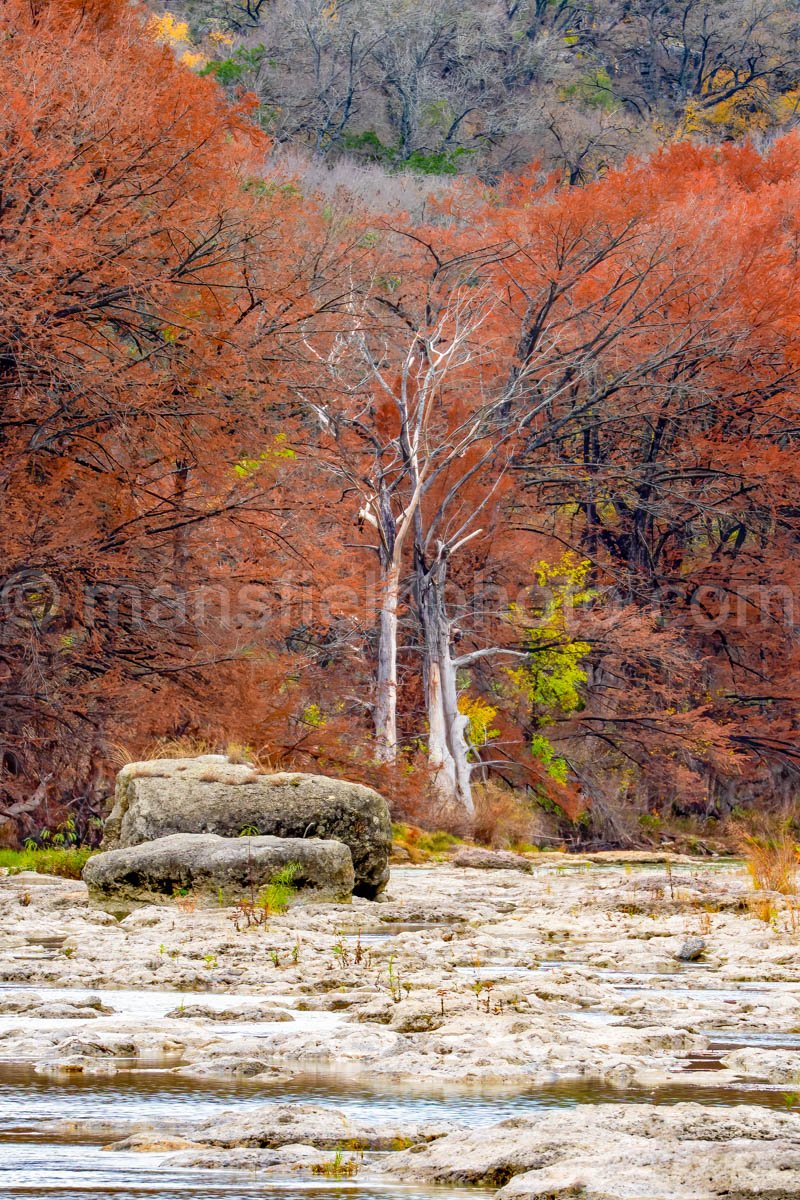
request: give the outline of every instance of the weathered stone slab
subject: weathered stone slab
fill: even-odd
[[[217,898],[221,892],[228,904],[267,885],[276,873],[291,862],[298,865],[291,885],[302,893],[310,893],[314,899],[347,900],[352,893],[354,877],[349,848],[341,842],[331,840],[265,837],[224,838],[214,834],[181,833],[99,854],[87,860],[83,876],[93,898],[141,904],[186,892]]]

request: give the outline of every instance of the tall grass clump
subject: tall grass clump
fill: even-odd
[[[785,824],[774,830],[762,830],[758,832],[744,832],[741,836],[741,843],[747,869],[755,888],[761,891],[771,891],[786,895],[795,895],[797,891],[798,857],[797,846],[788,826]]]
[[[42,874],[79,879],[85,862],[93,852],[89,847],[33,847],[20,850],[0,849],[0,871],[11,875],[26,871],[33,871]]]

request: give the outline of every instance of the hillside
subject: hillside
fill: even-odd
[[[258,99],[257,121],[280,143],[299,145],[326,159],[346,156],[438,175],[468,171],[489,180],[537,159],[563,173],[573,183],[586,180],[632,153],[648,152],[658,144],[691,137],[713,142],[772,134],[795,126],[800,95],[800,13],[790,0],[615,0],[599,6],[587,0],[491,0],[475,3],[446,0],[190,0],[170,10],[176,21],[163,27],[197,69],[212,72],[233,93],[250,89]]]

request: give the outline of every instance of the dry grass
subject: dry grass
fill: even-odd
[[[797,894],[798,855],[796,843],[786,828],[776,832],[742,833],[741,842],[748,872],[757,890],[777,892],[786,896]]]
[[[231,764],[252,766],[257,773],[268,774],[277,770],[266,747],[256,749],[239,741],[222,738],[217,740],[193,735],[179,737],[158,739],[146,746],[138,757],[140,761],[181,758],[189,759],[210,755],[224,755]],[[119,745],[115,750],[115,765],[123,766],[134,760],[132,755]]]
[[[529,847],[534,840],[536,825],[535,815],[529,804],[514,791],[495,782],[490,781],[474,787],[475,815],[473,837],[478,843],[495,848]]]
[[[142,753],[142,761],[175,758],[192,758],[212,754],[220,753],[219,745],[204,738],[188,736],[173,738],[160,738],[147,746]]]
[[[770,897],[755,896],[748,898],[748,910],[753,917],[767,924],[774,925],[777,921],[779,916],[779,912],[774,902]]]
[[[444,860],[461,842],[461,838],[445,830],[424,830],[416,826],[396,822],[393,826],[393,845],[404,851],[412,863]]]

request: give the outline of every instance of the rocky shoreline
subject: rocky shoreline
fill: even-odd
[[[82,883],[24,874],[0,878],[0,1058],[55,1080],[147,1069],[198,1081],[288,1082],[310,1071],[397,1091],[488,1089],[506,1097],[561,1088],[562,1102],[474,1128],[407,1118],[380,1127],[309,1105],[260,1105],[228,1120],[107,1124],[101,1134],[122,1147],[177,1155],[175,1165],[309,1172],[337,1171],[336,1154],[357,1154],[360,1177],[489,1187],[510,1196],[688,1200],[800,1194],[800,1116],[792,1110],[800,1072],[800,959],[794,909],[778,896],[755,896],[743,869],[694,863],[577,862],[560,856],[478,865],[395,866],[381,902],[297,904],[261,928],[237,929],[232,909],[185,898],[116,915],[92,904]]]

